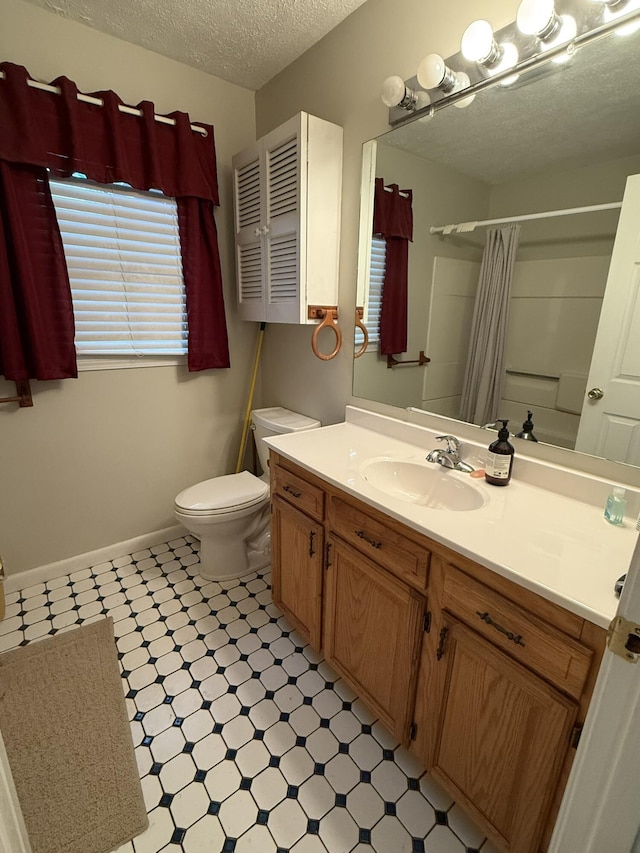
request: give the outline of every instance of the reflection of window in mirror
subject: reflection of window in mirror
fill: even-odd
[[[367,351],[377,351],[380,337],[380,317],[386,258],[386,243],[384,238],[374,235],[371,240],[371,250],[369,276],[365,301],[364,324],[368,331],[368,344]],[[362,346],[364,338],[362,332],[356,327],[355,348],[358,349]]]

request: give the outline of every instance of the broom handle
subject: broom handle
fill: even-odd
[[[242,464],[244,456],[251,415],[252,405],[259,364],[262,345],[266,324],[267,323],[261,322],[260,326],[251,382],[245,415],[243,429],[235,473],[239,473],[242,469]]]

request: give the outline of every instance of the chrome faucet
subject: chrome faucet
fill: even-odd
[[[447,445],[447,449],[438,448],[431,450],[426,457],[426,461],[436,463],[445,467],[469,473],[475,470],[473,467],[461,459],[459,451],[462,443],[455,436],[449,435],[436,436],[437,441],[446,441]]]

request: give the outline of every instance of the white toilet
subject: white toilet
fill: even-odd
[[[237,578],[268,565],[270,561],[269,498],[268,448],[262,438],[272,435],[311,429],[321,426],[320,422],[280,407],[254,410],[251,414],[259,460],[263,473],[259,478],[246,471],[236,474],[222,476],[203,481],[180,492],[175,499],[174,511],[176,519],[191,533],[201,541],[199,575],[210,580]]]

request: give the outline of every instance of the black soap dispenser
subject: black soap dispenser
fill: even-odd
[[[538,441],[533,432],[534,425],[532,419],[532,411],[527,411],[528,416],[527,420],[523,423],[522,430],[514,437],[521,439],[537,442]]]
[[[503,486],[508,484],[512,475],[513,460],[515,451],[509,440],[508,420],[499,419],[503,426],[499,430],[497,440],[490,445],[488,450],[485,471],[485,480],[491,484],[499,486]]]

